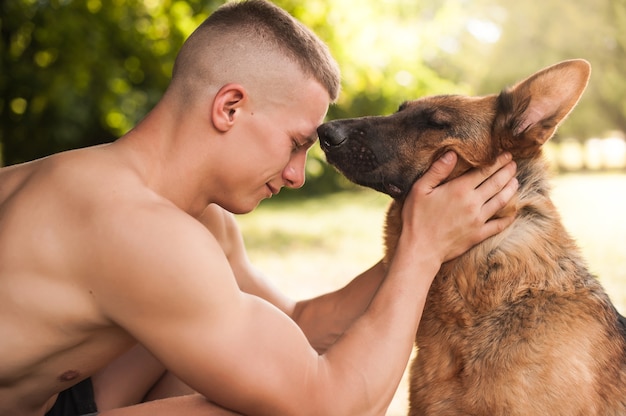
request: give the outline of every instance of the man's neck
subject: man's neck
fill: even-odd
[[[202,189],[202,175],[197,157],[197,149],[193,149],[192,145],[185,142],[187,134],[178,127],[185,124],[183,120],[175,120],[167,111],[163,111],[158,106],[132,130],[114,143],[116,150],[126,158],[129,164],[137,173],[146,186],[156,193],[169,200],[182,210],[195,217],[199,216],[208,204],[210,199],[206,189]],[[206,165],[207,161],[202,162]]]

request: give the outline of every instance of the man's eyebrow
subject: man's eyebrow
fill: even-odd
[[[308,136],[299,136],[302,137],[302,142],[298,141],[298,147],[308,148],[315,144],[315,143],[318,139],[318,135],[316,130],[315,132]]]
[[[318,136],[317,131],[305,138],[303,145],[312,145],[318,140]]]

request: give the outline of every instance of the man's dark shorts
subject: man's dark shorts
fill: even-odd
[[[92,416],[97,414],[97,407],[95,401],[92,383],[90,377],[60,393],[53,407],[47,412],[45,416]]]

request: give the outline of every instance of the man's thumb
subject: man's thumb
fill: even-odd
[[[421,178],[421,184],[432,189],[439,185],[452,173],[457,161],[457,157],[456,153],[452,151],[448,151],[431,165],[431,166]]]

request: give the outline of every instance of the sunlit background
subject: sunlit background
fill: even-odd
[[[586,58],[593,64],[591,84],[575,112],[563,126],[553,143],[566,143],[565,156],[557,158],[559,169],[621,169],[624,165],[623,133],[626,129],[626,82],[622,73],[626,65],[626,2],[622,0],[581,0],[573,3],[559,0],[532,0],[521,2],[497,0],[275,0],[280,5],[313,29],[329,45],[343,72],[343,92],[336,106],[331,107],[329,118],[392,113],[402,101],[424,95],[448,93],[477,94],[493,93],[541,68],[567,58]],[[129,130],[154,105],[167,85],[176,51],[193,29],[223,1],[207,0],[3,0],[0,4],[0,123],[1,164],[12,164],[70,148],[110,141]],[[304,193],[334,189],[346,185],[321,162],[319,150],[313,152],[309,169],[309,184]],[[575,143],[587,150],[581,157]]]
[[[329,119],[394,112],[402,101],[430,94],[492,94],[540,69],[564,59],[586,58],[594,67],[590,84],[578,106],[546,148],[554,170],[554,198],[568,228],[578,240],[593,272],[597,273],[621,312],[626,311],[626,228],[623,216],[626,211],[626,82],[626,0],[582,0],[567,2],[560,0],[279,0],[275,1],[314,30],[327,43],[343,70],[342,95],[329,112]],[[222,1],[124,0],[0,0],[0,166],[22,162],[58,151],[111,141],[125,133],[154,105],[166,87],[176,52],[186,37]],[[307,166],[307,185],[297,192],[287,192],[263,205],[257,212],[240,218],[252,259],[288,293],[296,298],[312,296],[338,287],[376,261],[382,253],[380,238],[386,197],[372,192],[357,191],[325,164],[320,148],[313,148]],[[406,387],[403,383],[388,415],[406,415]]]

